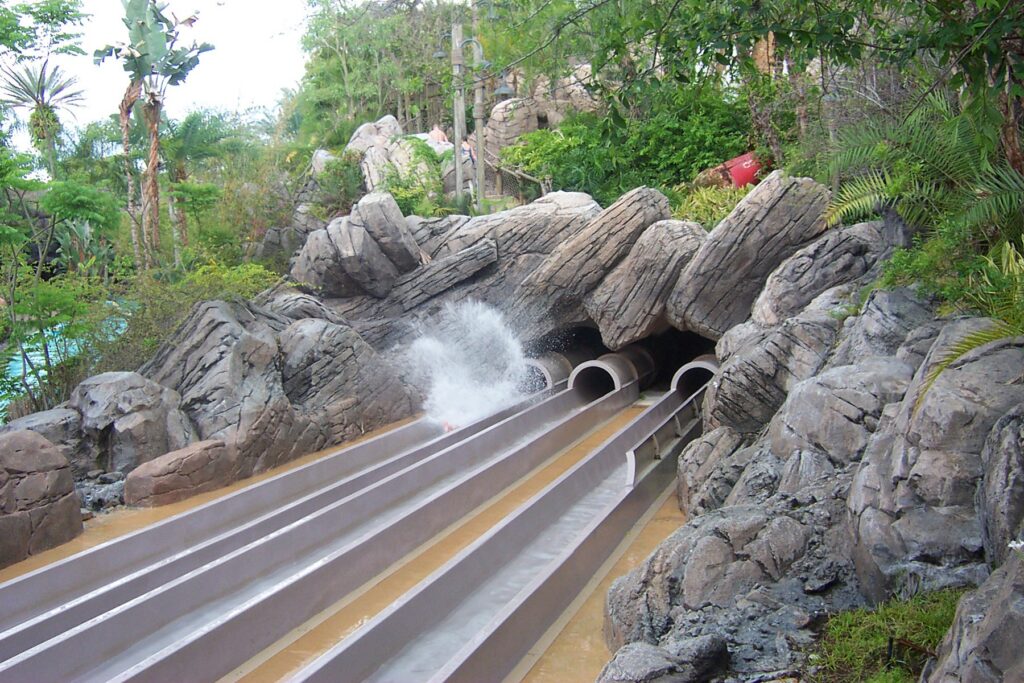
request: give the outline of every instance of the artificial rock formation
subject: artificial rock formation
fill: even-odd
[[[9,565],[72,539],[83,531],[78,497],[75,493],[72,473],[68,461],[53,444],[34,432],[22,430],[0,433],[0,568]]]
[[[610,349],[616,350],[665,330],[669,326],[664,314],[667,298],[678,277],[679,273],[706,238],[706,232],[696,223],[672,220],[655,222],[643,232],[627,255],[585,299],[585,310],[601,331],[603,343]]]
[[[583,319],[586,315],[581,311],[583,298],[603,280],[606,274],[628,254],[642,233],[655,222],[666,219],[671,215],[667,198],[655,189],[640,187],[627,193],[587,224],[583,230],[556,247],[540,266],[525,279],[514,294],[515,309],[526,313],[530,331],[539,332],[538,323],[551,318]]]
[[[170,342],[142,370],[155,381],[180,393],[182,409],[194,423],[198,439],[223,441],[232,451],[237,464],[231,478],[244,477],[407,416],[413,409],[406,393],[393,373],[351,328],[319,319],[292,321],[251,304],[212,302],[198,305]]]
[[[717,225],[680,275],[668,304],[669,319],[674,326],[717,340],[728,330],[749,318],[751,307],[772,271],[786,259],[825,230],[823,215],[829,199],[829,190],[810,179],[789,177],[776,170],[743,199],[730,214]]]
[[[213,490],[231,483],[235,474],[234,452],[218,439],[194,443],[184,448],[163,455],[144,464],[130,473],[125,482],[124,495],[126,504],[134,506],[153,507],[180,501],[197,494]]]

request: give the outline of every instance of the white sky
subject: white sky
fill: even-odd
[[[200,62],[183,84],[168,89],[165,113],[172,118],[181,118],[189,111],[200,108],[239,110],[252,106],[272,107],[279,101],[282,88],[295,87],[303,74],[304,56],[300,45],[307,9],[305,0],[170,0],[168,11],[182,18],[198,11],[198,22],[190,29],[182,26],[182,37],[188,45],[193,41],[213,43],[215,49],[200,56]],[[64,118],[66,126],[81,126],[114,114],[127,85],[127,75],[117,60],[109,59],[99,66],[93,64],[92,53],[103,45],[127,41],[127,30],[122,22],[123,10],[121,0],[83,0],[83,12],[92,15],[83,26],[81,46],[88,54],[80,57],[59,57],[60,66],[78,78],[78,85],[85,93],[85,102]]]

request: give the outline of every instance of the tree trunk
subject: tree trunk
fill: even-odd
[[[187,217],[180,199],[172,195],[169,200],[169,204],[175,238],[175,261],[177,266],[181,266],[180,249],[189,245]],[[173,168],[171,180],[173,184],[179,184],[187,181],[187,172],[182,168]]]
[[[1024,150],[1020,136],[1020,120],[1022,104],[1020,98],[1015,97],[1010,93],[1010,89],[1014,82],[1011,75],[1007,73],[1007,82],[1004,92],[1000,93],[998,100],[1003,119],[1001,127],[1000,138],[1002,148],[1010,166],[1020,173],[1024,174]]]
[[[126,90],[119,107],[119,120],[124,158],[124,167],[127,197],[127,211],[129,215],[131,237],[133,249],[134,262],[137,270],[148,268],[152,265],[147,243],[143,234],[140,238],[139,230],[140,226],[137,210],[133,169],[131,158],[130,130],[132,109],[140,97],[142,85],[141,81],[132,81]]]
[[[148,237],[150,247],[154,254],[159,253],[160,243],[159,229],[160,225],[159,200],[159,127],[161,113],[161,103],[159,97],[151,93],[143,107],[143,111],[150,142],[149,152],[143,187],[143,231]]]

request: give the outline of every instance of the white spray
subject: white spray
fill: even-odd
[[[427,391],[424,407],[427,416],[450,428],[463,426],[494,413],[522,399],[524,395],[518,387],[526,376],[527,367],[522,347],[498,310],[476,301],[445,305],[438,318],[423,329],[420,337],[412,343],[406,353],[409,367],[413,369],[414,381]]]

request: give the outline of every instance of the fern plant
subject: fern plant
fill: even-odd
[[[986,256],[984,267],[971,276],[971,286],[964,297],[974,308],[994,321],[990,326],[966,335],[952,343],[926,377],[924,387],[918,398],[916,407],[920,407],[928,391],[942,373],[966,354],[982,346],[1002,339],[1024,335],[1024,256],[1013,243],[1007,241],[997,250],[998,259]]]
[[[987,133],[975,112],[955,112],[947,99],[933,94],[923,106],[901,121],[884,121],[844,131],[828,167],[830,175],[845,180],[825,215],[829,225],[869,218],[885,207],[893,208],[909,225],[935,228],[954,223],[974,231],[989,246],[1020,236],[1024,227],[1024,176],[1004,162],[995,162]]]

